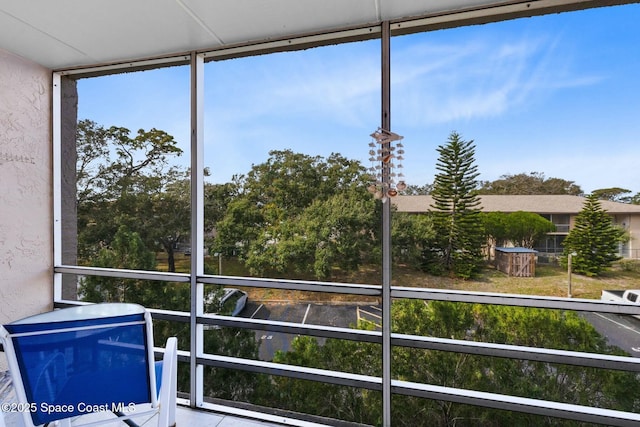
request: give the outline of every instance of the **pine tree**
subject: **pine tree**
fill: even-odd
[[[459,277],[466,278],[472,277],[479,269],[483,260],[481,248],[484,241],[484,233],[478,207],[480,202],[477,192],[478,183],[476,179],[479,175],[474,157],[476,151],[472,140],[465,142],[455,130],[450,134],[447,144],[436,148],[440,155],[436,165],[438,172],[435,177],[432,193],[434,204],[432,205],[434,221],[438,244],[431,253],[431,265],[426,266],[428,270],[434,272],[451,273]]]
[[[572,268],[574,272],[584,274],[588,276],[597,276],[605,269],[611,266],[612,262],[619,260],[618,247],[624,236],[624,231],[614,225],[611,218],[602,207],[596,193],[587,196],[582,210],[576,215],[574,228],[569,233],[563,243],[564,249],[561,261],[566,266],[569,253],[576,253],[572,257]]]

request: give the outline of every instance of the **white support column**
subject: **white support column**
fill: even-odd
[[[204,57],[192,52],[190,64],[191,72],[191,196],[191,263],[190,267],[191,277],[190,283],[191,307],[190,329],[191,333],[190,352],[190,406],[195,407],[202,406],[203,400],[203,366],[196,363],[196,359],[203,354],[203,325],[196,324],[196,317],[203,314],[203,284],[198,282],[198,277],[204,275],[204,170],[203,149],[204,127],[203,129],[204,115],[203,109],[204,101]]]
[[[53,196],[53,267],[58,266],[62,264],[62,165],[61,161],[62,143],[62,119],[61,114],[62,102],[61,98],[62,94],[61,77],[60,73],[53,73],[52,80],[52,142]],[[62,299],[62,274],[53,273],[53,300],[57,301]]]

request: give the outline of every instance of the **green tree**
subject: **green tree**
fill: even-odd
[[[427,184],[420,186],[413,184],[409,184],[402,192],[403,195],[428,195],[431,193],[433,186],[432,184]]]
[[[237,177],[234,177],[232,182],[221,184],[204,183],[204,211],[205,233],[205,241],[210,253],[219,252],[224,255],[232,256],[234,252],[235,242],[232,242],[228,248],[224,248],[222,244],[218,245],[214,236],[217,234],[216,224],[223,220],[228,209],[230,203],[236,198],[239,193],[238,185],[235,181]]]
[[[76,152],[77,156],[76,167],[76,183],[77,201],[80,206],[98,195],[99,198],[107,185],[103,177],[105,173],[106,166],[102,161],[109,157],[109,142],[108,131],[93,121],[84,119],[79,121],[76,130]]]
[[[77,142],[76,182],[78,206],[78,242],[79,260],[85,262],[89,259],[95,259],[100,248],[109,245],[121,225],[126,225],[129,230],[136,231],[149,249],[154,249],[159,244],[169,251],[173,250],[176,241],[186,237],[190,207],[187,193],[184,189],[188,182],[184,177],[185,173],[181,168],[170,165],[170,158],[182,155],[175,139],[164,131],[153,129],[146,131],[140,128],[134,136],[127,128],[113,126],[107,129],[89,120],[81,120],[78,124],[76,137]]]
[[[136,197],[141,200],[140,207],[136,214],[138,221],[143,225],[148,237],[148,245],[153,245],[156,241],[167,254],[168,266],[168,272],[176,272],[175,257],[175,251],[179,244],[190,241],[190,179],[180,177],[178,173],[168,173],[154,187],[147,186],[148,190],[146,193],[141,193]]]
[[[76,184],[79,202],[95,199],[104,199],[113,200],[124,194],[131,193],[143,189],[138,181],[139,177],[158,177],[166,174],[169,169],[169,159],[173,156],[180,156],[182,151],[173,137],[165,132],[154,128],[148,131],[139,128],[134,137],[128,128],[113,126],[107,129],[90,120],[80,120],[77,127],[76,138],[77,153],[76,172]]]
[[[482,212],[480,215],[483,225],[486,239],[489,246],[497,247],[501,247],[505,245],[509,239],[507,229],[507,214],[503,212]]]
[[[265,404],[274,407],[282,407],[299,412],[370,425],[379,425],[381,417],[381,402],[380,393],[346,386],[339,386],[284,377],[273,377],[273,385],[265,399]],[[347,340],[329,339],[321,346],[314,337],[302,336],[294,339],[288,352],[278,351],[274,356],[274,362],[283,363],[292,365],[334,370],[376,376],[381,376],[381,364],[378,345],[368,343],[361,343]]]
[[[476,190],[478,173],[475,163],[475,147],[472,141],[464,141],[457,132],[451,132],[447,144],[438,147],[437,150],[440,155],[436,165],[437,172],[432,191],[433,203],[433,220],[438,240],[432,252],[437,263],[437,268],[429,267],[432,272],[442,271],[452,273],[463,278],[470,278],[478,271],[483,260],[482,247],[485,241],[478,207],[480,203]]]
[[[97,267],[140,270],[151,270],[155,268],[155,254],[148,250],[138,233],[129,231],[126,226],[120,226],[110,245],[102,248],[98,253],[92,264]],[[85,301],[98,302],[127,302],[144,303],[142,290],[147,282],[143,280],[105,277],[97,276],[89,276],[82,279],[80,287],[80,294]]]
[[[84,261],[93,266],[134,270],[152,270],[156,269],[155,250],[161,248],[168,252],[168,271],[175,271],[174,252],[177,244],[188,240],[190,236],[190,184],[189,173],[181,168],[170,165],[170,159],[182,153],[173,137],[162,131],[154,129],[148,131],[140,130],[134,135],[126,128],[113,127],[106,129],[89,120],[84,120],[78,123],[77,144],[78,148],[77,175],[79,237]],[[84,301],[99,302],[133,302],[147,307],[189,312],[190,298],[189,285],[160,283],[144,280],[88,276],[81,281],[80,294]],[[262,387],[260,379],[247,372],[208,367],[206,371],[205,395],[213,397],[245,401]],[[208,353],[257,359],[259,346],[253,331],[230,328],[206,330],[204,349]],[[229,200],[237,191],[236,183],[221,185],[205,184],[206,231],[211,231],[215,222],[221,218]],[[163,344],[169,336],[178,336],[179,348],[190,348],[190,336],[188,324],[159,321],[154,321],[154,339]],[[189,373],[182,366],[179,370],[179,390],[188,390]],[[223,292],[213,292],[214,297],[210,304],[216,307]]]
[[[240,370],[206,366],[204,370],[204,387],[203,394],[207,397],[243,402],[253,401],[261,394],[269,392],[265,389],[268,385],[263,377],[259,377],[252,373]],[[255,331],[238,328],[224,327],[204,330],[204,353],[256,360],[259,359],[259,343],[256,339]],[[183,380],[186,384],[188,376]]]
[[[640,382],[635,373],[504,358],[395,346],[392,351],[392,376],[398,380],[564,402],[586,406],[636,412],[640,406],[640,396],[628,390],[637,390]],[[417,300],[396,300],[392,306],[393,333],[441,338],[621,355],[621,350],[610,346],[591,324],[576,313],[557,310]],[[273,380],[276,387],[268,393],[269,405],[335,418],[375,425],[380,421],[380,395],[370,391],[279,377]],[[394,396],[392,422],[394,426],[436,426],[469,425],[497,426],[510,425],[557,425],[559,420],[545,417],[419,398]],[[376,376],[380,375],[379,347],[374,344],[332,339],[321,345],[313,337],[298,337],[289,352],[279,352],[273,360],[283,363]],[[582,425],[567,421],[565,425]]]
[[[595,190],[591,193],[601,200],[607,200],[616,202],[629,203],[632,198],[627,195],[631,193],[631,190],[626,189],[618,187],[611,188],[607,188]]]
[[[636,411],[640,402],[637,393],[628,394],[629,381],[638,385],[638,378],[632,373],[556,364],[538,363],[518,360],[502,361],[492,360],[493,372],[483,389],[487,391],[502,393],[508,392],[518,395],[552,400],[594,407],[611,408],[629,411]],[[608,345],[606,339],[597,332],[593,326],[575,312],[533,308],[493,306],[479,306],[475,309],[478,323],[481,327],[476,330],[476,335],[486,341],[534,347],[542,347],[595,353],[625,355],[619,348]],[[523,415],[519,416],[524,419],[530,417]],[[505,388],[504,380],[509,380]]]
[[[299,273],[304,276],[310,274],[319,279],[329,278],[333,267],[337,267],[344,271],[355,271],[364,261],[369,259],[374,241],[374,236],[371,230],[377,219],[376,215],[377,211],[375,201],[365,191],[347,191],[330,196],[328,199],[317,199],[292,221],[282,221],[278,229],[278,243],[263,242],[263,251],[253,254],[247,261],[247,266],[255,272]]]
[[[519,211],[511,213],[495,212],[484,212],[480,215],[484,226],[485,236],[489,245],[495,247],[500,247],[509,243],[518,247],[533,248],[536,242],[550,232],[555,231],[555,225],[538,214],[528,212]]]
[[[592,194],[586,197],[583,208],[575,218],[575,224],[563,242],[564,247],[561,261],[566,267],[568,255],[572,253],[577,254],[572,257],[572,266],[574,272],[590,276],[596,276],[621,257],[618,255],[619,244],[624,240],[625,234],[622,229],[614,225],[611,218],[601,206],[597,195]]]
[[[366,169],[358,162],[333,154],[326,159],[319,156],[314,157],[286,150],[270,152],[270,157],[266,162],[254,166],[246,176],[238,177],[238,194],[227,206],[226,214],[217,224],[218,235],[214,247],[220,251],[237,253],[254,274],[266,275],[296,273],[323,279],[328,277],[332,267],[336,266],[346,270],[353,270],[377,251],[379,209],[366,190]]]
[[[393,375],[405,381],[417,382],[459,388],[480,389],[482,362],[476,358],[462,353],[456,353],[423,350],[414,348],[394,347],[392,351],[392,363]],[[409,300],[402,300],[392,305],[393,330],[398,333],[422,336],[428,336],[452,339],[471,339],[469,332],[475,328],[473,305]],[[486,417],[481,409],[467,406],[459,406],[449,402],[403,397],[399,397],[398,408],[393,408],[392,420],[394,425],[405,426],[449,426],[457,423],[482,425]]]
[[[412,267],[419,269],[426,268],[423,264],[425,253],[429,251],[433,245],[436,237],[431,215],[425,214],[412,214],[404,212],[394,212],[392,216],[392,243],[393,259],[396,264],[405,263]]]
[[[506,214],[506,238],[516,246],[527,248],[532,248],[537,241],[548,233],[555,231],[555,225],[550,221],[535,213],[518,211]]]
[[[146,307],[180,311],[189,311],[189,286],[181,284],[168,284],[136,279],[129,279],[95,276],[88,276],[81,281],[80,294],[85,302],[127,302],[140,304]],[[92,264],[99,267],[117,268],[139,270],[151,270],[155,268],[155,254],[147,249],[138,233],[129,231],[126,226],[121,226],[109,247],[102,248],[95,260],[91,260]],[[205,396],[242,401],[250,400],[263,387],[262,380],[247,372],[229,369],[206,367]],[[258,359],[259,344],[253,331],[236,328],[219,328],[205,330],[204,352],[253,359]],[[178,336],[179,348],[190,348],[189,324],[154,321],[154,341],[163,344],[169,336]],[[183,369],[179,369],[179,390],[188,390],[189,373]],[[215,299],[209,305],[219,306],[219,299],[223,294],[222,289],[210,290]]]
[[[581,188],[573,182],[558,178],[545,178],[544,174],[539,172],[532,172],[528,174],[523,173],[512,175],[510,174],[502,175],[498,180],[482,182],[481,186],[479,190],[479,194],[491,194],[522,195],[544,195],[561,194],[578,195],[582,194]]]

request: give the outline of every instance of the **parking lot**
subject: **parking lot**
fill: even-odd
[[[305,324],[340,327],[355,327],[359,319],[372,322],[380,329],[380,315],[381,307],[363,304],[338,304],[316,303],[267,303],[263,304],[252,302],[248,302],[244,310],[240,313],[240,317]],[[256,331],[256,339],[260,341],[260,360],[272,360],[274,353],[278,350],[289,351],[291,342],[296,335],[267,331]],[[322,338],[317,339],[322,342]]]

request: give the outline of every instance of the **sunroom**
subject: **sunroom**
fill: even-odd
[[[201,0],[58,2],[0,0],[0,319],[2,323],[64,307],[109,300],[144,303],[152,313],[159,343],[168,335],[178,335],[178,402],[202,418],[226,416],[287,425],[533,425],[640,425],[640,391],[623,387],[638,382],[640,359],[612,350],[602,340],[590,347],[566,329],[541,329],[552,321],[581,321],[583,314],[640,314],[640,307],[602,302],[598,299],[525,294],[415,286],[397,271],[400,251],[392,237],[392,191],[428,183],[438,148],[455,125],[465,138],[478,140],[478,161],[497,157],[497,168],[531,156],[532,139],[548,164],[575,174],[582,169],[584,134],[595,135],[618,154],[584,176],[624,170],[633,182],[638,119],[637,72],[640,68],[638,6],[634,1],[586,0],[489,1],[485,0],[230,1],[213,3]],[[349,251],[325,249],[310,258],[301,252],[310,235],[299,232],[312,213],[296,211],[296,203],[306,199],[309,205],[330,191],[335,198],[331,209],[318,203],[313,219],[331,225],[332,213],[366,205],[362,221],[373,221],[376,248],[355,245],[359,258],[352,261]],[[371,169],[383,194],[352,205],[347,195],[370,184],[346,174],[333,182],[321,176],[303,183],[296,174],[351,168]],[[553,343],[509,337],[503,319],[521,309],[539,317],[539,333],[561,337]],[[249,298],[239,316],[218,314],[204,303],[237,288]],[[420,318],[434,324],[448,315],[476,323],[454,331],[449,326],[410,328]],[[554,106],[552,118],[535,113],[549,109],[551,92],[561,87],[564,102]],[[577,74],[568,51],[593,67]],[[617,81],[613,89],[585,90],[603,80]],[[626,106],[625,113],[596,115],[614,104]],[[283,250],[276,249],[287,233],[296,238]],[[514,125],[507,113],[526,119],[530,126]],[[509,149],[479,145],[492,137]],[[368,274],[346,274],[354,261]],[[497,333],[478,340],[483,325]],[[269,207],[256,223],[255,208]],[[333,265],[319,265],[322,256],[331,257]],[[389,163],[375,148],[396,157]],[[250,244],[261,239],[263,252]]]

